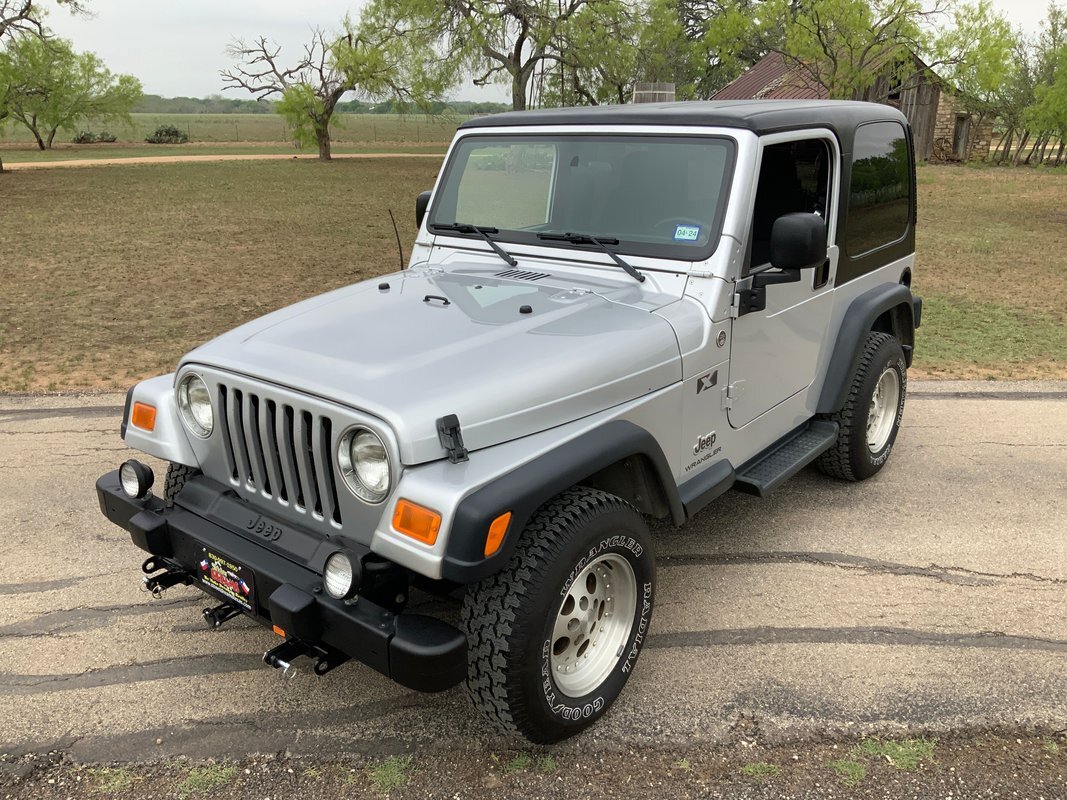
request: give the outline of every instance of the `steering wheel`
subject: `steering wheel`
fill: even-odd
[[[672,217],[663,219],[655,223],[651,227],[654,229],[661,227],[669,223],[678,224],[689,224],[701,228],[706,227],[706,223],[696,219],[687,217]]]

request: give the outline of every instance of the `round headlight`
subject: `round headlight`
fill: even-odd
[[[338,453],[338,461],[341,473],[349,489],[358,496],[371,503],[381,502],[387,495],[390,487],[390,466],[385,445],[377,435],[364,428],[353,428],[344,434],[339,444]]]
[[[200,376],[192,373],[185,376],[179,384],[177,394],[178,407],[184,422],[191,432],[202,438],[207,438],[213,430],[213,412],[208,387]]]
[[[339,551],[330,555],[325,562],[324,573],[324,584],[327,594],[337,599],[344,599],[351,596],[355,585],[352,562],[345,553]]]

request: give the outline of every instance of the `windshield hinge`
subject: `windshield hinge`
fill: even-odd
[[[729,317],[733,319],[739,318],[740,314],[741,296],[739,292],[735,292],[731,297],[731,303],[729,309]]]
[[[468,461],[468,451],[464,446],[460,425],[457,415],[453,414],[439,418],[436,423],[440,445],[447,451],[449,462],[456,463]]]

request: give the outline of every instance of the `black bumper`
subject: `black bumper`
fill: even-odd
[[[254,575],[254,613],[244,611],[266,627],[281,626],[289,639],[332,648],[373,668],[406,687],[421,691],[441,691],[458,683],[466,676],[466,637],[452,625],[433,617],[412,613],[395,613],[362,597],[350,604],[331,598],[322,591],[322,576],[216,522],[202,517],[177,505],[166,509],[158,499],[134,500],[121,491],[117,470],[101,476],[96,485],[101,511],[107,518],[130,533],[134,545],[193,576],[192,583],[213,597],[217,596],[195,578],[204,547],[218,551],[250,569]]]

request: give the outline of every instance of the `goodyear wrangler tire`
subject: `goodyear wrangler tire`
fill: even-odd
[[[858,481],[871,477],[883,467],[890,455],[898,433],[904,410],[907,384],[906,361],[899,341],[889,334],[872,332],[868,336],[843,408],[826,418],[839,423],[839,433],[836,445],[819,457],[818,465],[825,474],[845,480]]]
[[[539,508],[526,527],[506,568],[472,587],[465,597],[462,615],[468,638],[468,690],[474,704],[500,727],[538,743],[552,743],[576,734],[600,718],[624,688],[647,637],[654,598],[655,570],[648,529],[639,513],[622,499],[595,489],[576,486]]]
[[[200,473],[200,469],[172,462],[168,466],[165,480],[164,491],[164,505],[169,508],[173,506],[175,496],[181,491],[188,479]]]

